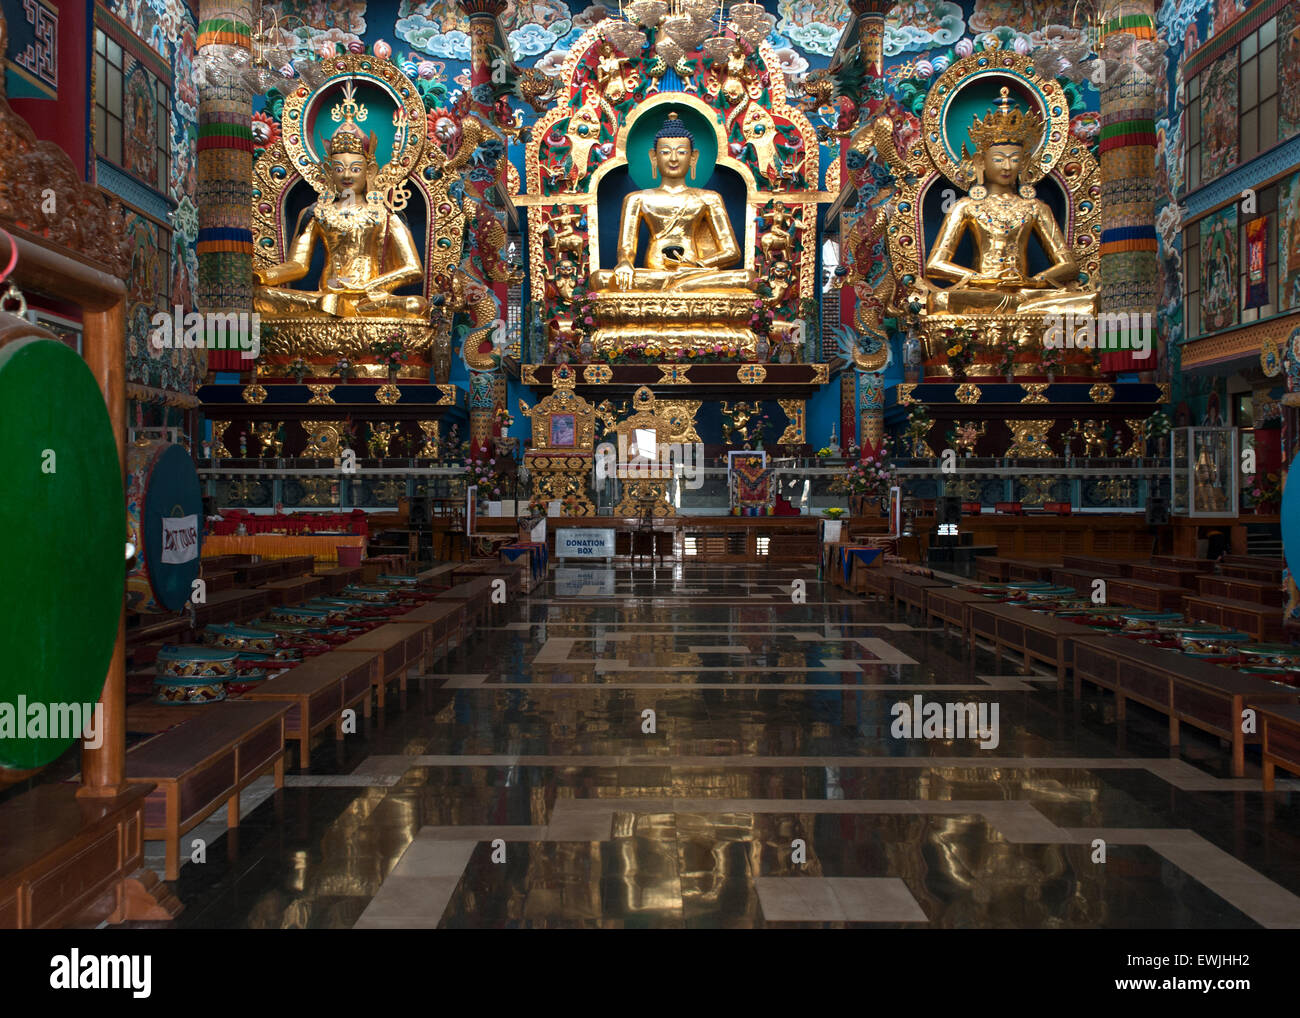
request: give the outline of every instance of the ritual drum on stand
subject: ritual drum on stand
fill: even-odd
[[[10,314],[0,312],[0,460],[4,473],[0,486],[0,530],[8,542],[0,562],[0,703],[9,709],[0,718],[0,785],[50,764],[80,737],[87,723],[97,724],[93,712],[106,678],[122,612],[125,559],[124,496],[117,445],[104,397],[91,371],[76,350]]]
[[[127,608],[136,612],[157,613],[183,610],[191,595],[194,581],[199,575],[203,506],[199,479],[191,457],[183,447],[163,441],[140,440],[127,447],[127,506],[128,539],[137,549],[127,575]]]

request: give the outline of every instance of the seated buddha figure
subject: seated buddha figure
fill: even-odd
[[[620,219],[616,268],[593,272],[589,284],[594,291],[659,291],[733,293],[749,290],[755,280],[755,273],[743,268],[732,268],[742,256],[721,196],[715,191],[687,186],[686,176],[695,169],[699,155],[690,132],[675,112],[671,113],[655,137],[650,152],[652,174],[663,181],[658,187],[630,193],[624,200]],[[636,265],[639,230],[643,222],[649,230],[649,242],[642,264]]]
[[[1040,314],[1095,313],[1097,294],[1078,285],[1079,268],[1049,206],[1036,198],[1032,185],[1019,185],[1020,176],[1035,153],[1045,127],[1037,113],[1023,113],[1011,99],[1005,86],[994,108],[982,122],[976,117],[969,134],[977,149],[972,158],[963,145],[963,157],[973,169],[977,184],[946,213],[924,269],[929,280],[953,280],[949,288],[932,287],[927,308],[931,313]],[[1029,243],[1036,237],[1051,264],[1040,273],[1029,273]],[[959,244],[968,232],[975,246],[975,266],[969,268],[954,261]]]
[[[334,190],[303,212],[286,261],[272,267],[255,269],[254,310],[269,316],[331,316],[344,318],[369,315],[414,316],[427,312],[428,302],[423,296],[403,296],[390,292],[423,279],[423,269],[411,232],[402,219],[367,189],[379,171],[374,156],[376,138],[372,132],[367,139],[349,112],[326,145],[324,176]],[[316,243],[324,244],[325,258],[318,290],[301,290],[279,286],[306,277]]]

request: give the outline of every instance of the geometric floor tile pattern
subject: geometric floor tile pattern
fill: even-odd
[[[184,864],[175,890],[186,906],[175,926],[239,928],[826,928],[1300,928],[1300,782],[1283,779],[1268,797],[1260,789],[1257,751],[1248,753],[1246,777],[1234,779],[1218,741],[1184,729],[1182,747],[1169,751],[1164,720],[1131,704],[1123,728],[1116,725],[1113,702],[1090,692],[1078,703],[1046,674],[1014,675],[1004,661],[876,603],[827,589],[802,567],[666,566],[653,570],[610,566],[603,583],[547,583],[514,603],[478,635],[347,739],[319,743],[308,772],[291,770],[281,791],[258,786],[245,795],[239,829],[205,828],[206,862]],[[915,698],[997,712],[997,745],[983,750],[974,731],[941,731],[936,738],[899,737],[892,708]],[[806,582],[806,601],[795,604],[788,593],[795,578]]]

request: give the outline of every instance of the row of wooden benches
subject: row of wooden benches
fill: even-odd
[[[1060,564],[992,557],[976,558],[976,577],[987,582],[1042,581],[1070,587],[1083,596],[1093,596],[1097,579],[1105,581],[1107,603],[1127,605],[1140,610],[1181,612],[1189,618],[1245,632],[1262,641],[1274,641],[1283,637],[1282,561],[1246,556],[1225,556],[1216,575],[1213,561],[1172,556],[1156,556],[1146,563],[1066,555]]]
[[[1001,603],[944,581],[889,567],[876,569],[875,588],[906,609],[916,608],[926,620],[942,623],[945,634],[955,626],[972,651],[980,639],[990,644],[999,658],[1009,652],[1021,658],[1026,673],[1036,661],[1056,670],[1058,689],[1065,690],[1068,676],[1072,672],[1074,697],[1081,698],[1083,681],[1116,694],[1117,720],[1123,724],[1126,700],[1132,699],[1168,716],[1170,746],[1180,745],[1180,725],[1187,723],[1230,742],[1232,775],[1243,776],[1245,745],[1261,744],[1265,790],[1272,790],[1277,765],[1300,775],[1300,690],[1139,642],[1011,604]],[[1253,726],[1243,714],[1248,708],[1256,712]]]
[[[167,880],[176,880],[180,871],[180,838],[225,804],[231,828],[239,824],[239,793],[258,777],[273,773],[276,787],[283,785],[287,741],[296,742],[300,767],[310,767],[312,739],[331,728],[339,740],[345,736],[345,712],[360,707],[365,717],[372,716],[372,702],[385,709],[388,688],[395,683],[405,693],[409,674],[425,675],[478,627],[494,608],[494,581],[503,580],[507,600],[522,591],[522,567],[493,564],[450,567],[445,574],[448,585],[429,602],[256,687],[240,699],[197,707],[173,707],[186,721],[132,748],[125,756],[128,782],[153,785],[144,806],[146,840],[165,841]],[[259,613],[241,614],[232,621],[246,621]],[[252,601],[239,603],[248,610]]]

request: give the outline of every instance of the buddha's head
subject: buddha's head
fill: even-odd
[[[655,137],[650,154],[652,173],[666,182],[681,183],[689,173],[694,173],[700,153],[695,148],[692,135],[676,113],[670,113]]]
[[[339,196],[351,192],[362,198],[366,196],[370,179],[377,173],[374,157],[377,139],[373,132],[368,135],[357,125],[356,119],[365,119],[365,109],[356,102],[350,85],[344,89],[345,101],[335,108],[336,118],[344,121],[326,143],[326,158],[323,164],[330,184]]]
[[[970,130],[970,137],[977,150],[972,157],[963,145],[963,155],[972,169],[976,181],[995,191],[1009,191],[1016,187],[1022,174],[1028,171],[1044,131],[1044,125],[1037,113],[1021,111],[1010,96],[1009,89],[1004,86],[994,107],[983,120],[975,119]]]

